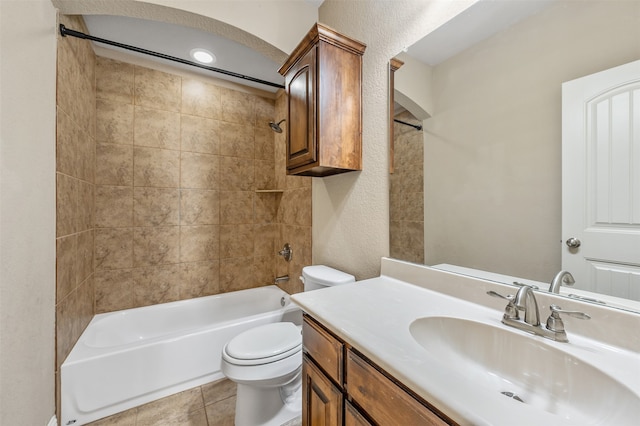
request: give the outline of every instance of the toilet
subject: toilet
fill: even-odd
[[[258,326],[243,332],[230,340],[224,347],[222,353],[222,371],[226,377],[237,383],[235,426],[279,426],[301,415],[302,407],[302,341],[301,326],[290,322],[280,322]],[[354,282],[354,276],[323,265],[303,267],[301,279],[304,285],[304,292]]]

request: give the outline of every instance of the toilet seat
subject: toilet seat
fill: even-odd
[[[239,334],[228,342],[223,349],[223,359],[228,362],[235,365],[260,365],[275,362],[284,359],[301,351],[302,349],[302,343],[301,328],[290,322],[281,322],[263,325],[256,327]]]

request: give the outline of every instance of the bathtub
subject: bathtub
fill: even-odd
[[[262,324],[286,321],[302,324],[301,310],[289,300],[289,295],[274,285],[258,288],[96,315],[85,330],[61,367],[61,425],[81,425],[172,394],[222,378],[221,365],[221,352],[225,343],[240,332]]]

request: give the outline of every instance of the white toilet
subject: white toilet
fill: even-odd
[[[237,383],[235,426],[278,426],[299,416],[302,410],[301,374],[302,366],[302,345],[301,326],[290,322],[282,322],[262,325],[241,333],[229,341],[222,350],[222,371],[226,377]],[[354,282],[354,276],[322,265],[304,267],[301,279],[304,284],[304,291],[307,291]]]

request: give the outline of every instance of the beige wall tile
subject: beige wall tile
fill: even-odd
[[[179,242],[180,233],[178,226],[171,226],[167,227],[156,227],[134,228],[133,241],[133,265],[137,267],[150,266],[164,264],[174,264],[179,262],[180,251]]]
[[[95,225],[95,199],[94,195],[95,191],[95,186],[92,184],[82,180],[78,180],[78,209],[77,213],[78,219],[78,232],[87,231],[85,230],[92,229]]]
[[[217,294],[220,292],[219,287],[219,260],[213,261],[180,263],[180,272],[179,287],[180,299],[185,299]]]
[[[219,226],[215,225],[203,225],[199,226],[180,226],[180,262],[186,262],[211,261],[219,258],[220,255]]]
[[[75,287],[77,283],[77,233],[69,236],[63,237],[56,239],[56,270],[57,276],[56,299],[58,303],[68,296]]]
[[[134,186],[162,187],[175,188],[179,187],[180,177],[180,152],[176,151],[154,148],[134,147]]]
[[[195,116],[182,114],[181,119],[181,150],[185,151],[212,154],[218,154],[220,142],[220,122],[216,120]]]
[[[129,186],[133,185],[134,159],[134,155],[133,146],[102,143],[98,143],[96,149],[96,184],[103,185]]]
[[[145,306],[154,304],[165,303],[178,300],[179,296],[180,285],[179,281],[180,275],[180,267],[176,264],[160,265],[142,268],[138,268],[133,270],[135,301],[135,306]]]
[[[276,115],[275,100],[261,97],[255,97],[255,128],[262,128],[271,131],[268,125],[269,122],[274,120],[277,122],[286,117],[284,114],[282,116]]]
[[[178,225],[179,221],[180,193],[178,189],[136,187],[133,194],[134,206],[134,225],[140,227]]]
[[[133,269],[119,269],[117,270],[98,270],[95,274],[95,295],[96,313],[101,313],[124,309],[135,308]]]
[[[257,287],[261,284],[256,282],[253,261],[253,256],[249,257],[243,257],[223,259],[220,260],[220,288],[222,293]]]
[[[91,229],[77,234],[77,251],[76,258],[77,272],[76,276],[78,285],[79,284],[86,280],[90,275],[94,273],[94,229]]]
[[[96,102],[97,117],[96,128],[96,138],[99,142],[129,145],[133,144],[133,140],[134,108],[132,104],[113,101],[112,100],[98,99]]]
[[[262,160],[255,160],[255,174],[254,187],[257,189],[276,189],[275,166],[274,161]]]
[[[99,228],[95,230],[95,269],[121,269],[133,267],[133,228]]]
[[[253,222],[254,214],[254,193],[249,191],[220,191],[220,224],[247,224]]]
[[[253,223],[248,225],[224,225],[220,226],[220,258],[222,259],[234,257],[244,257],[253,256],[254,252],[254,227]]]
[[[275,156],[275,137],[276,133],[267,126],[264,128],[256,125],[254,137],[255,145],[255,159],[266,160],[273,163]],[[284,126],[285,122],[281,125]]]
[[[256,224],[275,223],[277,220],[277,210],[279,203],[282,198],[282,194],[276,193],[257,193],[254,198],[254,221]]]
[[[256,97],[252,95],[227,88],[220,88],[221,96],[221,110],[222,108],[221,120],[226,122],[244,124],[250,127],[252,123],[255,123],[255,109]]]
[[[176,112],[166,111],[138,106],[135,107],[134,130],[134,145],[176,150],[180,150],[180,114]]]
[[[59,237],[71,234],[77,232],[78,226],[78,205],[79,201],[78,184],[78,180],[63,174],[57,173],[56,176],[57,181],[56,184],[57,197],[56,210],[56,222],[57,236]]]
[[[182,152],[181,157],[181,188],[219,190],[220,174],[219,157],[214,155],[186,152]]]
[[[74,124],[69,116],[61,108],[57,108],[56,149],[56,170],[67,175],[74,176],[78,176],[77,152],[80,139],[78,128]]]
[[[184,78],[182,84],[182,113],[186,114],[215,119],[221,119],[221,89],[215,85],[206,83],[200,80],[190,79]]]
[[[229,191],[249,191],[254,190],[254,181],[255,171],[254,160],[252,159],[233,157],[220,157],[220,188]]]
[[[111,227],[132,227],[134,223],[133,220],[133,206],[134,202],[133,195],[133,187],[109,186],[98,185],[96,188],[96,227],[108,228]]]
[[[97,98],[115,101],[120,103],[133,104],[134,80],[134,66],[130,64],[107,58],[99,57],[97,59],[96,74]]]
[[[183,189],[180,192],[180,225],[212,225],[219,224],[220,207],[219,196],[219,192],[211,190]]]
[[[160,109],[168,111],[180,112],[181,100],[181,78],[176,75],[138,66],[135,69],[134,88],[135,104],[137,105]]]
[[[220,122],[219,126],[220,142],[220,154],[226,156],[243,157],[253,159],[255,156],[255,132],[254,127],[247,122],[236,123],[232,122]]]
[[[255,282],[253,287],[265,285],[272,284],[274,283],[275,273],[275,256],[271,255],[273,256],[254,257],[254,278]]]
[[[80,137],[78,145],[77,160],[78,163],[77,168],[77,177],[92,184],[95,183],[96,163],[96,143],[94,138],[84,131],[80,130],[78,133]]]
[[[279,241],[279,228],[276,223],[270,224],[254,225],[255,238],[254,249],[254,255],[257,257],[262,257],[275,255],[278,251],[282,249],[282,245],[275,244],[278,239]]]
[[[283,212],[281,220],[285,224],[301,226],[311,226],[311,188],[298,188],[284,192],[281,207]]]

